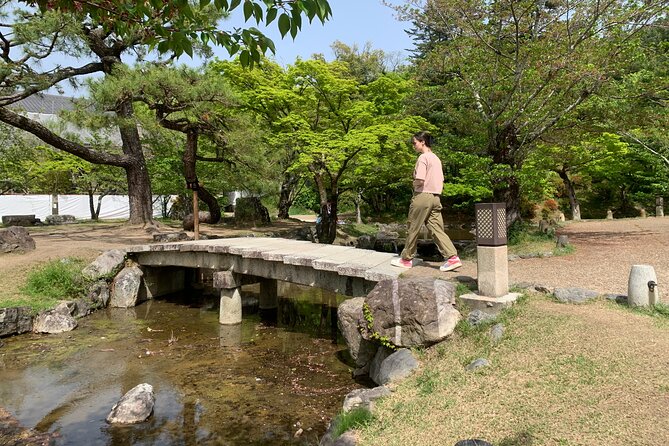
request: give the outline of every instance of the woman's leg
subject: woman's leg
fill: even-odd
[[[430,213],[431,206],[430,201],[432,194],[418,193],[412,199],[408,216],[406,241],[405,246],[401,254],[401,257],[406,260],[411,260],[415,256],[417,249],[417,242],[421,226],[424,224]]]
[[[444,231],[443,218],[441,212],[442,208],[439,196],[433,196],[432,205],[429,211],[429,214],[425,223],[433,238],[440,252],[446,260],[452,256],[457,255],[457,251],[450,238]]]

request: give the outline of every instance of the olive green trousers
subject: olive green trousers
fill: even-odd
[[[442,256],[446,259],[452,256],[457,255],[457,251],[448,235],[444,231],[443,219],[441,212],[442,208],[440,200],[440,196],[430,193],[415,193],[412,199],[409,210],[407,226],[407,233],[405,246],[401,254],[402,258],[408,260],[413,259],[417,250],[417,244],[420,231],[423,224],[425,224],[431,236],[435,242]]]

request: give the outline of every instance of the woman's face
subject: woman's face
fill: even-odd
[[[416,138],[412,138],[412,144],[415,151],[421,153],[424,149],[426,147],[424,142],[422,141],[417,140]]]

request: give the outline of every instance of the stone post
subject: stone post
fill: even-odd
[[[228,289],[221,289],[219,324],[227,325],[240,324],[242,321],[242,308],[240,288],[232,288]]]
[[[664,216],[663,205],[663,197],[656,197],[656,217],[662,217]]]
[[[628,304],[631,306],[640,306],[644,307],[651,306],[660,303],[660,298],[656,275],[653,267],[649,265],[632,265],[630,272],[628,283]]]
[[[610,220],[613,219],[613,214],[612,210],[608,209],[610,210],[607,210],[607,212],[606,219]]]
[[[241,345],[242,341],[242,324],[224,325],[223,324],[219,326],[219,345],[222,347],[237,347]]]
[[[51,197],[51,214],[54,215],[59,215],[59,213],[58,194],[52,194]]]
[[[213,274],[213,287],[220,289],[220,300],[219,323],[225,325],[241,324],[242,320],[242,306],[241,297],[242,275],[229,271],[220,271]]]

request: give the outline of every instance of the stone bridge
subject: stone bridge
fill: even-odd
[[[241,285],[253,283],[260,283],[260,309],[272,309],[278,306],[277,280],[320,288],[351,297],[365,296],[379,280],[396,278],[403,270],[390,265],[390,260],[397,255],[350,247],[316,244],[306,241],[261,237],[247,237],[167,243],[133,246],[126,248],[127,255],[145,268],[144,280],[149,298],[184,290],[186,283],[185,269],[208,270],[212,272],[214,288],[220,290],[221,300],[219,322],[226,325],[241,323]]]

